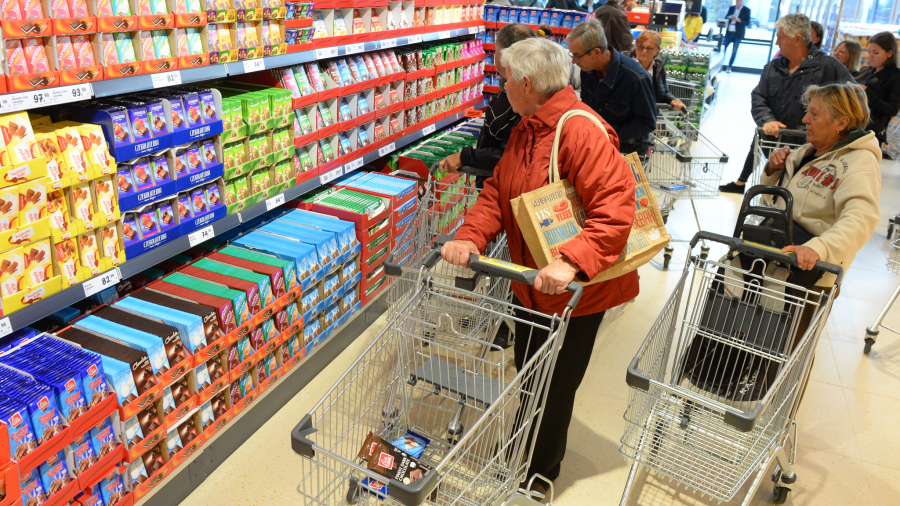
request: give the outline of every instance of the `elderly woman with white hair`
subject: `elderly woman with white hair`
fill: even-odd
[[[538,265],[524,242],[511,209],[510,199],[547,185],[550,157],[558,122],[565,113],[572,110],[586,111],[602,122],[605,132],[585,117],[575,117],[566,121],[560,138],[558,160],[560,177],[570,181],[582,200],[586,216],[583,231],[560,247],[561,257],[540,270],[533,287],[514,282],[512,287],[517,305],[547,314],[560,314],[570,298],[562,293],[571,280],[591,280],[614,263],[626,246],[634,219],[635,195],[635,178],[620,152],[618,135],[597,113],[579,100],[569,82],[569,56],[559,44],[540,38],[532,38],[514,44],[499,55],[507,71],[506,89],[512,108],[523,117],[512,133],[503,156],[453,240],[444,245],[441,256],[454,265],[467,265],[470,253],[480,253],[502,230],[507,233],[511,261],[536,269]],[[572,315],[550,384],[544,415],[535,444],[529,475],[539,473],[552,481],[559,476],[576,393],[588,366],[597,332],[606,310],[635,298],[639,290],[637,271],[633,271],[620,277],[586,286],[581,301]],[[518,368],[546,341],[547,333],[516,323],[515,361]],[[517,318],[528,320],[536,317],[524,311],[516,311]]]

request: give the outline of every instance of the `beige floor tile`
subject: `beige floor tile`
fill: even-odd
[[[839,296],[835,301],[830,314],[826,323],[826,331],[833,340],[852,340],[858,342],[861,349],[865,336],[865,329],[871,325],[884,307],[884,303],[870,302]],[[889,325],[900,320],[900,304],[897,304],[888,314],[884,322]]]
[[[843,387],[878,395],[900,399],[900,337],[883,329],[878,340],[868,355],[863,354],[863,342],[861,336],[850,338],[842,336],[834,336],[830,339],[839,376]]]
[[[856,459],[861,459],[861,455],[854,433],[849,411],[843,396],[842,387],[811,380],[806,389],[797,417],[799,444],[806,448],[826,451]]]
[[[221,506],[289,506],[298,504],[297,500],[291,500],[273,493],[270,489],[237,478],[222,472],[216,472],[199,485],[195,490],[185,501],[181,502],[181,506],[207,506],[212,503]]]
[[[886,268],[879,271],[857,268],[854,262],[854,266],[849,269],[841,286],[841,292],[838,299],[845,297],[883,305],[892,294],[900,282],[900,276],[889,274]]]
[[[900,471],[882,466],[866,463],[864,465],[868,475],[869,488],[872,492],[871,502],[868,504],[885,506],[900,504]]]
[[[841,383],[836,364],[831,341],[823,334],[820,338],[817,345],[815,358],[811,373],[811,380],[840,386]]]
[[[900,413],[900,400],[890,398],[850,389],[844,389],[844,393],[863,461],[880,465],[900,470],[900,433],[897,429],[897,420]]]

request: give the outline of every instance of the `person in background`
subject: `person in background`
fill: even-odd
[[[575,0],[548,0],[545,8],[549,9],[568,10],[583,12],[590,12],[583,7]]]
[[[570,62],[570,82],[580,99],[581,81],[581,72],[578,67]],[[553,32],[551,26],[544,24],[540,24],[538,31],[538,35],[546,39],[553,41]]]
[[[833,56],[846,67],[847,67],[854,79],[858,79],[862,71],[860,67],[861,54],[862,50],[861,45],[857,42],[853,40],[845,40],[836,45]]]
[[[825,30],[823,25],[815,21],[810,21],[811,29],[811,42],[815,45],[817,49],[822,50],[824,39],[824,34]]]
[[[484,114],[484,123],[475,146],[464,148],[459,152],[448,156],[440,162],[439,168],[450,173],[457,172],[462,166],[470,166],[485,172],[492,172],[504,153],[510,134],[521,118],[511,107],[503,85],[501,91],[490,101]],[[506,25],[495,34],[495,47],[496,51],[495,64],[498,72],[502,77],[502,84],[507,81],[507,69],[502,65],[500,56],[505,49],[522,40],[539,36],[525,24],[515,23]],[[481,189],[486,178],[476,176],[476,186]]]
[[[732,51],[728,66],[724,70],[731,73],[739,46],[745,36],[746,28],[750,22],[750,8],[743,6],[743,0],[736,0],[734,5],[729,7],[726,16],[728,24],[723,44],[723,55],[727,50],[729,45],[733,44]]]
[[[653,88],[656,104],[669,104],[676,110],[684,109],[685,105],[670,92],[667,83],[667,78],[665,64],[658,56],[661,49],[661,37],[658,32],[645,30],[636,38],[635,49],[631,55],[652,77]]]
[[[869,68],[856,79],[865,91],[871,116],[871,126],[880,144],[886,142],[886,129],[892,117],[900,111],[900,69],[898,69],[898,45],[894,34],[890,32],[881,32],[869,38],[868,51]]]
[[[802,99],[804,91],[811,85],[823,85],[842,82],[854,82],[849,70],[836,59],[821,52],[812,44],[810,22],[807,16],[797,13],[782,16],[776,23],[776,42],[780,48],[781,56],[765,65],[758,85],[751,93],[751,113],[758,127],[763,128],[763,138],[772,141],[778,140],[781,129],[804,129],[803,119],[805,115]],[[738,180],[718,187],[720,192],[743,194],[748,180],[754,169],[754,139]],[[784,136],[779,140],[789,144],[802,144],[803,139]],[[763,152],[767,159],[770,153]]]
[[[633,8],[637,0],[610,0],[604,5],[594,12],[595,18],[599,20],[601,24],[610,48],[616,50],[621,53],[626,54],[632,50],[634,41],[629,22],[625,13]]]
[[[686,13],[684,20],[683,31],[684,37],[684,41],[691,44],[696,42],[699,38],[703,29],[703,20],[700,14],[696,13]]]
[[[585,104],[579,101],[568,82],[568,58],[562,46],[541,37],[520,41],[502,52],[501,58],[509,79],[506,87],[510,103],[522,119],[513,131],[503,157],[452,241],[442,246],[441,255],[450,264],[467,266],[470,254],[481,252],[502,230],[508,234],[510,261],[534,269],[538,267],[524,240],[513,214],[510,199],[547,185],[549,160],[559,120],[567,111],[578,110],[593,114],[601,123],[603,130],[586,118],[576,117],[565,122],[560,138],[558,164],[561,178],[567,179],[584,203],[585,219],[583,230],[559,248],[562,256],[540,270],[533,285],[511,282],[515,305],[546,314],[561,314],[571,296],[564,291],[570,281],[592,279],[615,262],[626,246],[634,220],[635,196],[634,176],[618,149],[616,132]],[[637,270],[618,277],[584,287],[583,296],[569,319],[567,333],[558,352],[557,365],[550,376],[543,417],[532,447],[532,461],[525,477],[538,473],[552,481],[560,475],[576,394],[589,364],[596,337],[605,312],[636,297],[639,291]],[[518,369],[547,341],[547,331],[521,323],[530,320],[541,326],[550,326],[548,319],[523,310],[515,310],[516,323],[515,362]],[[547,491],[536,481],[532,488],[541,494]]]
[[[588,19],[575,27],[567,37],[571,61],[581,69],[581,100],[604,118],[617,132],[622,153],[636,152],[640,157],[649,150],[649,134],[656,129],[656,101],[653,90],[652,77],[639,63],[607,45],[607,40],[601,22],[596,19]]]

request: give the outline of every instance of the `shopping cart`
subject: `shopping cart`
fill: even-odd
[[[894,329],[883,324],[883,320],[900,294],[900,284],[894,292],[879,315],[871,327],[866,328],[866,336],[865,340],[864,353],[868,354],[875,343],[881,327],[882,327],[896,334],[900,334],[900,330]],[[890,272],[900,275],[900,239],[896,239],[891,242],[889,256],[887,266]]]
[[[769,157],[773,151],[780,149],[784,147],[789,147],[792,151],[797,148],[805,144],[806,132],[802,130],[780,129],[778,137],[774,137],[765,135],[762,128],[757,128],[754,137],[754,144],[752,150],[754,157],[753,171],[746,184],[748,188],[755,186],[760,184],[760,179]],[[761,203],[757,200],[754,205]]]
[[[676,80],[670,78],[667,83],[670,93],[678,99],[684,104],[687,111],[701,111],[705,97],[706,89],[706,85],[702,83]]]
[[[728,160],[728,156],[709,141],[697,128],[687,121],[677,122],[672,121],[667,113],[661,116],[661,126],[651,137],[652,146],[643,162],[648,181],[655,194],[665,222],[678,199],[690,199],[698,229],[702,229],[695,202],[698,199],[712,199],[718,197],[718,187],[724,167]],[[668,268],[674,249],[670,244],[664,250],[664,268]],[[709,252],[705,243],[701,249],[701,258],[705,259]],[[660,111],[665,111],[666,107],[661,107]],[[674,240],[671,242],[687,242]]]
[[[370,504],[499,505],[513,497],[521,498],[518,487],[526,477],[533,441],[541,421],[549,383],[570,316],[581,295],[581,284],[570,283],[571,301],[561,315],[548,316],[442,283],[427,274],[428,265],[436,263],[439,251],[434,249],[425,262],[419,286],[403,307],[389,315],[388,325],[292,432],[292,448],[303,457],[298,491],[306,504],[333,506],[341,504]],[[497,360],[497,348],[462,330],[447,309],[453,305],[465,310],[494,310],[503,315],[516,313],[516,322],[530,329],[527,339],[536,352],[507,383],[505,360]],[[426,474],[413,482],[391,481],[368,467],[363,448],[370,431],[389,443],[411,432],[431,440],[418,462]],[[537,271],[474,255],[468,265],[474,272],[533,284]],[[445,429],[456,421],[464,428],[459,440]],[[492,351],[482,356],[472,353],[473,348],[487,347]]]
[[[701,239],[728,245],[730,254],[722,260],[686,261],[682,277],[628,368],[626,381],[632,389],[625,417],[627,423],[619,451],[633,462],[621,502],[624,506],[641,466],[719,501],[729,501],[750,477],[754,479],[742,503],[748,505],[770,463],[774,460],[775,503],[783,503],[797,476],[793,470],[796,435],[795,413],[811,367],[811,361],[834,298],[770,276],[775,271],[796,263],[796,257],[769,247],[701,231],[689,242],[692,250]],[[843,269],[817,261],[816,268],[836,275],[835,288],[841,283]],[[811,319],[805,334],[797,335],[804,310]],[[789,439],[791,444],[789,457],[785,449]],[[742,267],[745,259],[752,263],[749,268]]]

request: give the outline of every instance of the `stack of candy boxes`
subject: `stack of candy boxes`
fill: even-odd
[[[3,83],[11,92],[62,85],[75,84],[200,66],[209,64],[209,49],[206,43],[207,23],[206,8],[196,0],[12,0],[3,4],[3,35],[6,58],[3,65],[6,78]]]
[[[294,118],[290,95],[287,90],[245,83],[225,82],[216,85],[223,95],[223,119],[226,128],[222,138],[222,159],[224,163],[224,196],[228,214],[233,213],[278,194],[296,185],[303,171],[294,146],[294,132],[291,124]]]
[[[209,55],[212,63],[225,63],[285,54],[287,51],[285,21],[287,14],[287,7],[283,0],[200,0],[205,2],[208,24],[202,38],[204,45],[209,51]]]
[[[363,306],[380,293],[390,283],[382,264],[392,253],[395,259],[405,258],[412,252],[416,213],[418,206],[417,184],[414,180],[377,173],[354,173],[334,181],[334,185],[296,205],[319,213],[328,214],[353,223],[356,237],[362,247],[359,261],[361,277],[359,296]]]
[[[173,87],[134,96],[126,96],[92,101],[73,109],[71,115],[77,119],[99,124],[118,163],[115,172],[115,185],[123,220],[119,232],[124,241],[124,248],[127,258],[133,258],[184,234],[194,231],[225,215],[222,156],[220,135],[223,130],[221,94],[215,88]]]
[[[254,80],[290,91],[296,115],[293,134],[301,171],[306,177],[327,171],[438,120],[472,105],[481,99],[484,54],[479,40],[415,47],[396,54],[393,49],[310,63],[253,75]]]
[[[119,264],[125,260],[120,224],[120,208],[113,181],[116,160],[111,156],[101,126],[74,121],[53,122],[49,116],[19,112],[0,116],[0,221],[0,289],[4,314],[8,314]]]

